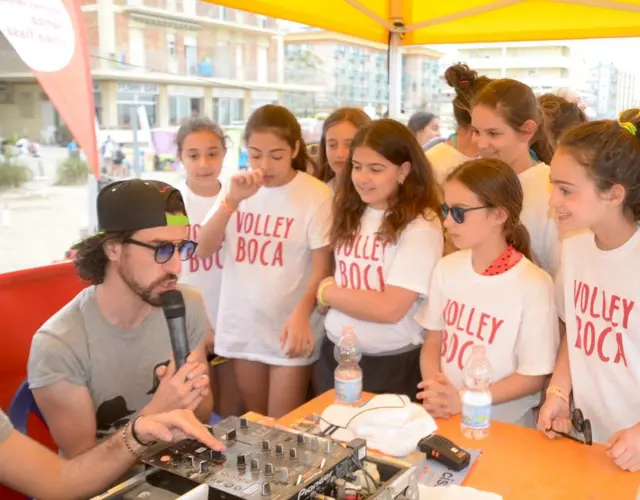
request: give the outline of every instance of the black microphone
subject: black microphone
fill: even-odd
[[[161,298],[163,311],[167,321],[176,367],[176,372],[184,365],[189,354],[189,347],[187,337],[185,316],[186,308],[182,292],[178,288],[161,293]]]

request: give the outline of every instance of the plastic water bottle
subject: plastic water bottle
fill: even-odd
[[[358,363],[361,357],[360,348],[355,334],[353,328],[349,327],[344,327],[342,333],[340,340],[336,345],[334,349],[334,355],[338,365],[335,371],[335,384],[336,402],[341,404],[354,405],[358,404],[362,397],[362,370]]]
[[[492,369],[483,345],[474,345],[470,357],[463,368],[465,387],[464,387],[461,400],[462,404],[462,414],[461,429],[464,436],[470,439],[482,439],[488,436],[490,427],[492,400],[490,389],[492,374]]]

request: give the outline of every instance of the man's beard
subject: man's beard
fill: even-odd
[[[154,295],[154,289],[160,285],[169,281],[178,281],[178,276],[171,274],[167,274],[151,283],[151,284],[145,287],[136,282],[127,272],[124,266],[120,265],[118,268],[118,274],[126,285],[142,300],[146,303],[154,307],[162,307],[162,301],[159,294]]]

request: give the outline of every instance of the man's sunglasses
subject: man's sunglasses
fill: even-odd
[[[445,220],[450,213],[452,218],[456,223],[460,224],[464,223],[465,218],[465,214],[468,212],[486,208],[490,208],[488,205],[475,207],[468,207],[450,206],[444,203],[441,206],[442,215]]]
[[[181,261],[188,261],[194,254],[197,246],[196,242],[189,240],[184,240],[178,243],[168,242],[157,245],[141,242],[134,239],[131,238],[124,240],[124,243],[136,245],[145,248],[153,250],[155,262],[159,264],[165,264],[172,258],[177,248]]]

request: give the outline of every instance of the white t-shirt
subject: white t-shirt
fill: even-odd
[[[322,317],[317,310],[312,313],[311,324],[316,342],[316,350],[311,358],[287,358],[280,346],[280,334],[287,319],[306,291],[311,269],[311,251],[328,246],[331,220],[332,191],[326,184],[303,172],[298,172],[292,181],[283,186],[271,188],[263,187],[253,196],[241,202],[237,211],[230,219],[225,232],[225,256],[215,342],[216,353],[222,356],[262,362],[267,364],[285,366],[308,365],[318,359],[320,342],[323,336]]]
[[[459,165],[467,161],[474,159],[463,154],[447,142],[443,142],[436,145],[426,151],[426,156],[430,163],[439,186],[443,186],[446,179],[447,175]]]
[[[180,282],[190,285],[199,290],[202,295],[211,325],[215,326],[217,318],[224,253],[222,248],[204,260],[194,255],[188,262],[183,262]],[[197,242],[200,230],[209,212],[221,194],[211,197],[204,197],[196,195],[187,185],[186,181],[177,186],[182,195],[190,221],[189,233],[188,238]]]
[[[596,247],[593,232],[584,232],[564,240],[561,268],[556,279],[556,287],[559,313],[566,325],[573,392],[575,405],[591,423],[594,442],[606,442],[616,432],[636,424],[640,419],[640,287],[636,273],[640,266],[640,230],[621,247],[606,252]]]
[[[553,277],[557,273],[560,257],[560,240],[556,222],[549,207],[549,201],[551,193],[551,185],[549,180],[550,170],[549,166],[543,163],[539,163],[519,174],[524,196],[521,217],[522,222],[529,232],[534,260],[539,265]]]
[[[436,263],[443,253],[443,236],[441,223],[437,216],[431,213],[413,220],[403,231],[395,244],[390,244],[376,236],[384,216],[384,211],[368,207],[362,216],[360,230],[352,245],[336,249],[334,253],[336,265],[335,277],[338,286],[358,290],[383,290],[386,284],[417,292],[419,297],[404,317],[397,324],[384,324],[355,319],[334,308],[330,309],[326,317],[325,324],[328,338],[335,343],[339,341],[344,327],[353,327],[364,354],[382,354],[400,349],[410,345],[420,345],[423,340],[423,331],[413,318],[428,293],[431,274]]]
[[[463,368],[471,353],[471,346],[477,343],[485,345],[487,354],[493,370],[492,384],[516,373],[532,376],[549,374],[553,371],[559,345],[558,322],[555,308],[553,283],[548,274],[524,257],[511,269],[500,275],[484,276],[475,272],[472,266],[470,250],[461,250],[445,257],[439,261],[433,273],[428,303],[417,312],[416,319],[427,331],[443,331],[441,370],[458,389],[464,386]],[[527,413],[539,403],[538,393],[492,407],[492,419],[510,423],[520,423],[527,420]]]

